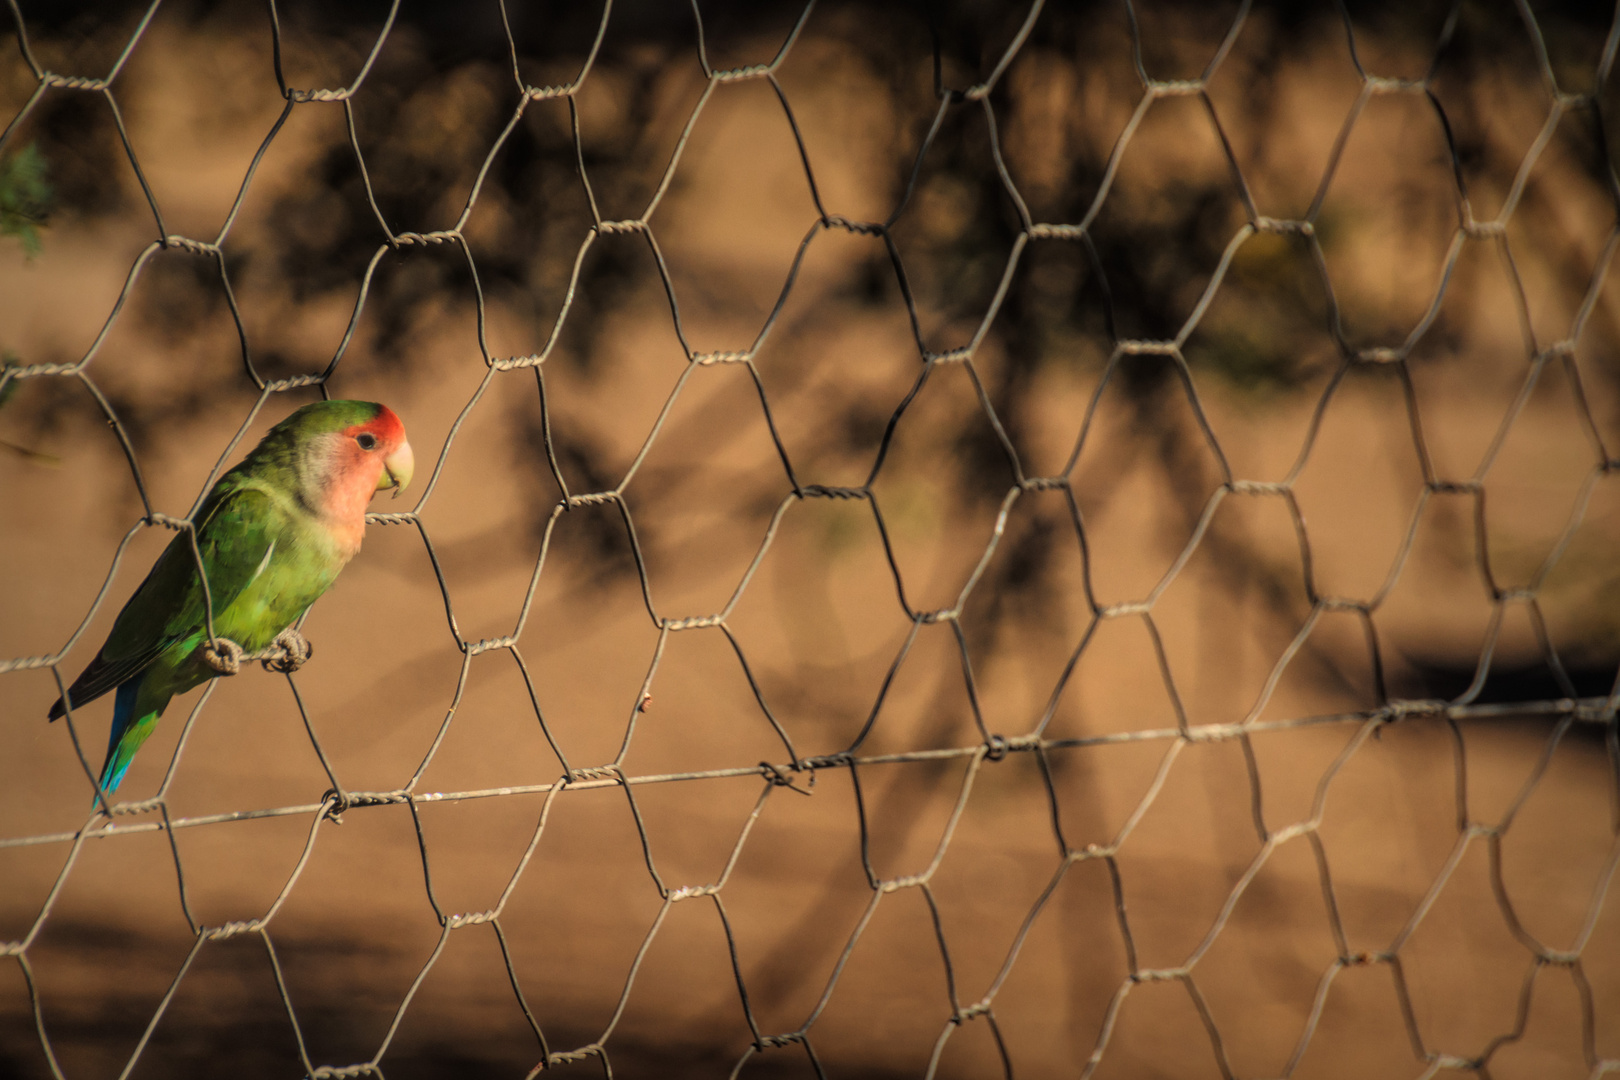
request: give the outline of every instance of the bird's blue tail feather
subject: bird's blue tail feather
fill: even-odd
[[[141,682],[138,678],[123,682],[117,690],[107,753],[100,778],[101,786],[109,795],[116,790],[144,738],[125,739],[138,719],[147,721],[143,726],[149,729],[156,716],[136,718],[136,701]]]

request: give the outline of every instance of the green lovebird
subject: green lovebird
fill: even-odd
[[[382,404],[357,401],[324,401],[302,407],[275,426],[244,460],[221,477],[195,515],[196,541],[212,606],[214,634],[251,653],[279,643],[294,667],[309,655],[309,647],[291,626],[324,593],[362,544],[367,504],[377,490],[402,488],[412,479],[413,455],[400,419]],[[48,714],[51,721],[116,688],[113,722],[100,782],[106,793],[114,791],[173,696],[185,692],[222,673],[206,654],[209,643],[203,584],[189,537],[182,532],[172,540],[118,616],[104,646]]]

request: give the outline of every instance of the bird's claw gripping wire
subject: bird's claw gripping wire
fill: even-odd
[[[272,654],[262,658],[261,663],[265,670],[278,673],[291,673],[297,670],[313,656],[313,647],[299,631],[292,627],[286,627],[271,643]]]
[[[246,652],[240,645],[228,638],[216,637],[203,646],[202,656],[207,665],[220,675],[231,676],[238,674]]]
[[[246,652],[237,642],[225,637],[217,637],[203,646],[202,657],[206,664],[219,675],[230,676],[238,674],[244,661],[258,659],[267,671],[288,674],[297,670],[313,656],[313,647],[296,629],[289,627],[279,633],[266,649],[253,653]]]

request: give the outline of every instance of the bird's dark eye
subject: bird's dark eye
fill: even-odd
[[[377,445],[377,440],[375,436],[369,433],[361,433],[355,436],[357,444],[364,450],[369,451],[374,449]]]

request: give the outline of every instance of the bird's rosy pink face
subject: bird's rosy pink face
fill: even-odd
[[[396,497],[411,480],[414,469],[414,458],[403,424],[393,411],[384,406],[372,420],[341,431],[342,440],[336,448],[337,470],[340,475],[354,478],[353,485],[356,494],[363,490],[368,497],[376,491],[392,488]]]
[[[376,492],[391,487],[397,494],[412,478],[414,460],[402,422],[390,409],[380,406],[377,414],[368,421],[314,437],[307,476],[312,485],[311,500],[319,509],[329,529],[350,554],[358,550],[364,531],[367,505]]]

